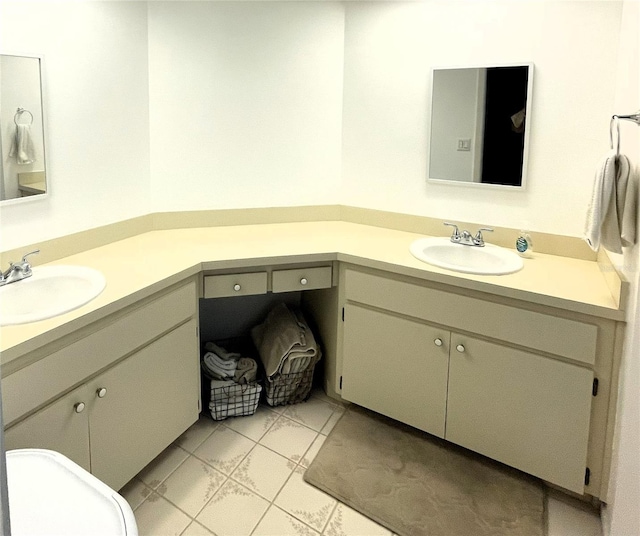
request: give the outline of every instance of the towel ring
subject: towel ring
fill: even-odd
[[[616,135],[615,152],[617,156],[619,154],[620,140],[620,124],[618,116],[614,115],[611,119],[610,124],[610,147],[613,151],[614,147],[614,133],[613,135],[614,128],[615,124]]]
[[[22,116],[23,113],[28,113],[30,116],[30,120],[28,124],[28,125],[32,125],[33,123],[34,118],[32,113],[28,110],[23,108],[17,108],[17,110],[14,116],[14,122],[16,126],[20,123],[18,123],[18,118]]]

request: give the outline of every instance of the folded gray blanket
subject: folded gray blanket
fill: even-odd
[[[284,303],[280,303],[271,310],[263,323],[253,328],[251,334],[254,343],[258,351],[268,377],[272,377],[276,374],[287,374],[303,371],[312,363],[319,353],[319,349],[311,331],[301,315],[297,317]]]

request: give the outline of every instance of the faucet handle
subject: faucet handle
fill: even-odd
[[[480,228],[477,232],[474,238],[474,243],[479,244],[484,244],[484,239],[482,233],[483,232],[492,232],[495,230],[491,228]]]
[[[37,254],[41,251],[38,249],[31,252],[24,254],[22,258],[22,263],[28,263],[27,258],[29,256],[36,254]]]
[[[444,225],[454,227],[454,229],[453,233],[451,237],[451,241],[459,242],[461,240],[461,236],[457,225],[452,223],[446,222],[444,222]]]

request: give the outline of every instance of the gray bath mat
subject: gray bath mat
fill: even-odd
[[[446,443],[414,429],[402,425],[366,410],[350,408],[333,429],[304,475],[306,481],[401,536],[544,536],[544,492],[540,482],[521,473]]]

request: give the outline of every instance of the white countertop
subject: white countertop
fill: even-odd
[[[179,229],[152,231],[61,259],[49,265],[82,265],[100,270],[108,281],[105,290],[91,302],[69,313],[38,322],[0,328],[0,350],[5,363],[152,294],[200,271],[272,264],[337,260],[390,271],[441,283],[615,320],[624,320],[624,311],[620,310],[596,262],[536,253],[532,259],[524,259],[524,268],[517,273],[499,276],[485,276],[459,273],[435,267],[415,259],[409,252],[410,242],[424,235],[340,221],[328,221]]]

